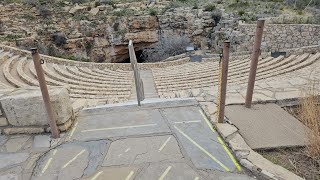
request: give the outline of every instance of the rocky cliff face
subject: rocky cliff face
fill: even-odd
[[[207,45],[208,39],[208,35],[212,32],[212,28],[215,24],[212,14],[201,9],[193,9],[189,7],[164,10],[164,5],[160,4],[148,9],[146,5],[142,3],[138,3],[110,5],[98,5],[90,4],[80,5],[64,4],[59,7],[46,7],[42,9],[38,7],[31,7],[16,3],[7,5],[0,5],[0,35],[2,38],[2,43],[19,46],[27,49],[34,45],[39,46],[40,50],[47,54],[59,56],[65,56],[76,59],[90,59],[90,61],[102,62],[120,62],[129,57],[127,47],[128,41],[133,40],[137,52],[159,41],[160,36],[166,36],[170,34],[177,34],[186,35],[191,38],[196,46],[203,44]],[[52,37],[57,34],[62,42],[58,42]],[[158,8],[157,13],[153,14],[150,10],[154,10]]]

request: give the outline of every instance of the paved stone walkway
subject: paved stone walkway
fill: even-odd
[[[140,72],[140,76],[143,82],[144,87],[144,91],[145,97],[146,99],[151,98],[157,98],[159,97],[157,91],[156,92],[156,87],[154,82],[153,75],[151,70],[141,70]],[[136,92],[136,88],[134,84],[132,87],[132,92],[130,98],[130,100],[135,100],[137,99]]]
[[[73,128],[59,139],[54,140],[48,135],[27,136],[23,135],[9,136],[0,136],[0,179],[42,179],[46,180],[55,179],[81,179],[96,180],[100,179],[121,180],[139,179],[146,180],[154,179],[165,180],[188,179],[192,180],[207,179],[251,179],[237,163],[214,129],[209,124],[201,109],[195,100],[188,100],[176,101],[170,100],[166,102],[145,103],[139,108],[133,104],[128,103],[122,106],[118,105],[108,105],[85,110],[80,113]]]

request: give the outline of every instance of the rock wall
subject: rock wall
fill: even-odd
[[[266,24],[264,30],[263,38],[262,43],[262,51],[279,51],[287,49],[303,47],[304,46],[320,45],[320,25],[302,24]],[[252,50],[252,46],[253,44],[256,26],[255,24],[239,24],[238,28],[241,33],[245,35],[241,43],[235,47],[235,51],[245,51]]]

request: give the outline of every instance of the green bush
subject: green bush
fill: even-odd
[[[149,15],[154,16],[156,16],[158,14],[158,10],[154,8],[150,8],[149,11]]]
[[[217,7],[213,4],[210,4],[206,5],[204,10],[207,11],[214,11],[216,8]]]

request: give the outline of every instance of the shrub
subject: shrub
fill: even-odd
[[[302,99],[300,105],[300,112],[301,116],[300,118],[303,123],[308,127],[310,131],[307,132],[309,144],[308,142],[307,149],[308,155],[314,159],[318,159],[319,162],[320,160],[320,117],[319,94],[319,83],[311,82],[309,87],[305,90],[304,94],[305,94],[306,98]]]
[[[217,7],[213,4],[210,4],[206,5],[204,10],[207,11],[214,11],[216,8]]]
[[[60,32],[56,32],[58,33],[54,33],[52,36],[52,38],[54,42],[57,46],[60,46],[66,44],[66,40],[67,40],[66,36],[62,33]]]
[[[49,8],[44,5],[42,5],[38,7],[39,13],[42,17],[47,18],[51,15],[51,11],[48,9]]]
[[[153,8],[150,8],[149,11],[149,15],[154,16],[156,16],[158,13],[157,9]]]
[[[153,46],[149,48],[144,49],[142,54],[144,59],[148,62],[153,62],[160,61],[167,58],[171,56],[178,55],[183,53],[186,52],[186,47],[190,45],[191,44],[191,40],[186,36],[174,35],[170,35],[161,38],[158,43],[157,43]]]

